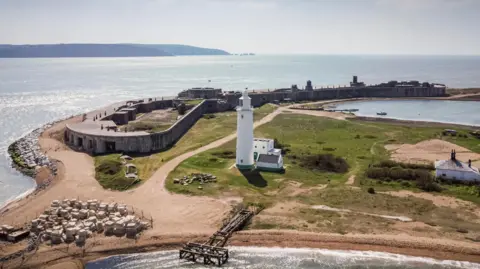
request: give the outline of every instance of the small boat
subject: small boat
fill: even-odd
[[[377,112],[377,115],[384,116],[388,114],[385,112]]]

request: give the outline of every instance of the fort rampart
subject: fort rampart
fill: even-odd
[[[208,99],[195,106],[191,110],[168,129],[157,133],[150,133],[141,131],[131,132],[124,132],[116,131],[116,124],[125,124],[135,119],[137,113],[147,113],[157,109],[162,109],[173,107],[179,101],[175,99],[165,100],[148,99],[148,101],[129,101],[107,113],[106,110],[100,119],[98,115],[88,115],[82,123],[67,126],[64,135],[65,142],[75,148],[93,154],[99,154],[113,152],[128,152],[145,153],[165,150],[173,145],[206,113],[214,113],[236,108],[241,92],[224,94],[218,99]],[[377,87],[361,86],[359,87],[327,88],[306,90],[288,89],[265,92],[253,92],[249,94],[252,100],[252,106],[257,107],[267,103],[287,101],[297,102],[302,101],[311,101],[335,99],[364,98],[374,97],[385,98],[430,97],[444,96],[446,88],[434,86],[424,87]]]

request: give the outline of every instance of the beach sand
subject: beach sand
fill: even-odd
[[[368,235],[348,234],[344,235],[336,234],[302,232],[286,230],[250,230],[235,233],[229,241],[229,246],[250,246],[329,249],[387,252],[405,255],[427,257],[443,260],[460,260],[480,263],[480,250],[477,243],[460,243],[456,241],[444,239],[431,239],[415,237],[407,235]],[[59,265],[69,265],[65,268],[80,268],[77,265],[113,255],[128,254],[177,249],[181,248],[184,243],[191,241],[201,242],[207,240],[210,234],[177,234],[158,236],[153,236],[148,232],[136,242],[132,240],[123,238],[105,238],[95,239],[95,244],[88,245],[84,256],[79,248],[71,247],[67,250],[66,246],[49,247],[45,246],[41,247],[36,255],[29,256],[23,268],[64,268]],[[14,268],[19,265],[19,261],[15,264],[9,264],[7,268]]]

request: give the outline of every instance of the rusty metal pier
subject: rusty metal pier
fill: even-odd
[[[212,235],[207,242],[202,244],[196,243],[187,243],[179,252],[179,258],[208,265],[214,265],[221,266],[227,262],[229,257],[228,249],[224,247],[232,234],[244,226],[247,222],[254,214],[251,210],[242,210],[221,227],[222,228]]]

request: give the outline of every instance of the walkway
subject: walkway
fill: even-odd
[[[80,199],[97,199],[102,201],[123,203],[144,211],[152,216],[154,220],[154,228],[146,232],[156,235],[162,234],[209,233],[214,232],[216,227],[222,220],[224,216],[230,209],[230,205],[217,199],[197,196],[188,196],[170,193],[164,187],[167,175],[185,160],[200,153],[220,146],[236,138],[236,132],[198,149],[185,153],[167,162],[154,173],[152,177],[136,189],[124,192],[120,192],[103,189],[98,183],[94,176],[95,175],[93,159],[87,154],[64,149],[54,150],[59,148],[57,144],[55,148],[41,143],[56,143],[50,139],[41,138],[40,142],[44,148],[49,148],[47,155],[52,158],[58,160],[63,164],[65,173],[61,179],[46,190],[34,196],[20,201],[10,206],[8,211],[2,217],[2,223],[13,224],[23,224],[26,220],[36,218],[43,210],[49,206],[52,200],[74,197]],[[255,128],[271,121],[279,114],[286,110],[297,114],[297,110],[292,110],[288,107],[281,107],[253,124]]]
[[[154,218],[154,228],[146,232],[147,235],[202,233],[213,233],[222,220],[224,216],[230,209],[229,204],[213,198],[181,195],[170,193],[164,188],[164,183],[169,173],[175,169],[180,163],[194,155],[222,145],[236,138],[235,133],[193,151],[183,154],[169,161],[156,171],[152,177],[136,189],[124,192],[105,190],[99,185],[94,176],[94,165],[93,160],[88,154],[65,150],[50,150],[46,153],[52,158],[61,161],[66,171],[62,179],[48,189],[30,198],[22,200],[12,206],[2,217],[2,223],[13,224],[11,223],[23,224],[28,219],[36,218],[43,210],[49,206],[52,200],[74,197],[81,199],[96,199],[108,202],[124,203],[144,211]],[[253,124],[257,127],[270,121],[284,110],[280,108]]]

